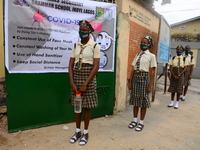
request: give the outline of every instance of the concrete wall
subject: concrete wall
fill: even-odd
[[[122,110],[125,108],[126,92],[126,86],[127,68],[127,62],[128,54],[129,42],[129,38],[130,26],[129,19],[128,15],[121,12],[119,12],[118,15],[118,22],[117,26],[118,36],[117,50],[116,69],[116,86],[115,91],[116,95],[115,108],[117,110]]]
[[[4,38],[3,25],[3,0],[0,0],[0,23],[1,21],[0,28],[0,78],[4,78],[5,76],[5,72],[4,65],[5,67],[4,62],[4,44],[3,46],[4,42]]]
[[[194,59],[196,60],[196,64],[194,69],[193,72],[193,78],[198,79],[200,79],[200,59],[199,61],[200,55],[200,42],[171,42],[171,46],[170,44],[171,50],[171,56],[175,56],[176,54],[176,48],[178,45],[182,45],[184,48],[186,45],[190,45],[191,48],[193,52]],[[161,63],[159,63],[158,66],[158,74],[161,74],[162,72],[162,68],[163,64]]]
[[[2,106],[6,105],[6,96],[5,92],[6,94],[5,87],[5,70],[4,65],[5,67],[4,62],[4,39],[3,24],[3,0],[0,0],[0,23],[1,21],[0,28],[0,106]]]

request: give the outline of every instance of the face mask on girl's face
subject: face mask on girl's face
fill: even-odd
[[[81,39],[82,40],[88,37],[90,33],[80,32],[79,31],[79,35]]]
[[[148,46],[144,44],[140,44],[141,51],[142,49],[143,51],[149,48]]]
[[[185,53],[187,54],[191,51],[189,49],[185,49]]]
[[[179,51],[176,51],[177,55],[179,56],[184,52]]]

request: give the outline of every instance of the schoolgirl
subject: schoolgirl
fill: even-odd
[[[82,136],[81,133],[81,119],[82,113],[76,113],[76,129],[75,134],[71,137],[70,142],[70,143],[74,143],[81,137],[79,145],[85,145],[88,141],[89,136],[88,129],[90,120],[91,108],[97,107],[98,106],[98,102],[96,88],[96,75],[98,71],[99,67],[100,57],[100,46],[89,38],[90,33],[94,31],[93,27],[91,25],[88,21],[84,20],[83,20],[79,22],[80,29],[79,27],[79,34],[81,41],[77,43],[73,46],[71,56],[70,54],[69,69],[70,84],[72,90],[70,98],[70,102],[73,106],[74,104],[75,94],[77,93],[81,93],[82,99],[82,106],[84,113],[84,130]]]
[[[155,69],[157,66],[156,58],[154,54],[152,54],[149,50],[153,45],[153,41],[151,37],[149,36],[145,36],[141,41],[140,47],[141,51],[134,59],[132,63],[133,67],[132,67],[130,79],[129,84],[128,86],[131,91],[130,100],[130,105],[133,105],[133,121],[127,126],[131,129],[135,128],[136,126],[135,131],[142,131],[142,130],[144,126],[144,120],[146,113],[146,109],[150,107],[150,105],[151,107],[149,94],[152,89],[153,81],[154,77]],[[138,123],[138,114],[140,108],[140,120]]]
[[[185,54],[184,58],[185,57],[189,64],[187,67],[187,69],[184,74],[184,83],[183,92],[181,96],[180,97],[181,100],[184,101],[185,101],[185,97],[188,90],[188,86],[192,85],[191,84],[190,79],[191,81],[193,71],[194,63],[195,65],[195,60],[189,53],[191,50],[190,46],[188,44],[185,48]]]
[[[171,58],[170,63],[169,61],[170,67],[171,76],[170,85],[168,91],[169,92],[171,93],[171,103],[167,106],[169,107],[173,107],[173,105],[175,109],[178,109],[179,105],[179,99],[181,94],[183,90],[184,78],[184,73],[186,70],[188,65],[189,65],[187,60],[182,56],[184,49],[182,45],[178,45],[176,48],[176,51],[177,55]],[[177,93],[177,100],[175,105],[174,106],[174,101],[175,93]]]

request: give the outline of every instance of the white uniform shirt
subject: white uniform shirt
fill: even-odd
[[[157,64],[155,55],[149,52],[149,50],[145,50],[147,51],[144,51],[144,53],[141,57],[140,63],[140,67],[139,69],[140,71],[149,72],[149,68],[157,67]],[[136,55],[132,63],[132,64],[134,67],[135,65],[134,70],[136,70],[136,63],[139,57],[140,53],[137,55]]]
[[[90,39],[84,46],[85,46],[87,47],[83,50],[82,54],[80,54],[81,48],[82,43],[81,42],[77,42],[76,44],[76,48],[75,49],[73,45],[72,51],[70,57],[75,58],[75,62],[76,64],[79,60],[79,58],[82,58],[82,63],[86,63],[93,64],[93,58],[100,58],[100,47],[97,43],[94,49],[95,42]]]
[[[172,57],[169,63],[171,65],[173,66],[171,67],[178,67],[178,58],[180,58],[180,68],[185,68],[183,67],[189,65],[189,63],[187,59],[185,61],[183,60],[183,56],[181,55],[179,56],[177,56],[173,59]]]
[[[194,65],[195,64],[195,60],[193,56],[193,58],[190,57],[192,57],[189,53],[186,57],[186,54],[185,56],[189,64],[190,65]]]

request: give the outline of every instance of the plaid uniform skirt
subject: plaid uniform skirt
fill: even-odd
[[[134,71],[134,75],[132,80],[132,84],[133,86],[131,91],[130,100],[129,104],[132,105],[137,106],[135,107],[147,108],[151,107],[150,101],[149,94],[147,91],[149,83],[149,79],[148,72],[140,72]]]
[[[93,79],[87,86],[86,92],[82,93],[81,92],[82,100],[82,108],[93,108],[98,106],[98,101],[96,89],[96,77],[93,78]],[[80,88],[82,85],[86,80],[90,74],[91,71],[93,67],[93,65],[89,64],[82,64],[81,70],[78,70],[78,64],[77,62],[73,71],[74,71],[74,82],[76,86],[80,89]],[[70,100],[69,102],[73,105],[74,105],[75,94],[71,91]]]
[[[170,86],[169,87],[168,92],[175,93],[182,93],[183,91],[184,76],[185,75],[182,75],[178,78],[180,79],[175,80],[174,76],[171,74]],[[178,68],[177,67],[173,67],[173,71],[175,75],[178,75]],[[184,68],[180,68],[180,73],[183,69]]]
[[[184,74],[184,86],[190,86],[191,84],[190,80],[189,79],[190,72],[191,66],[189,65],[188,64],[187,69]]]

